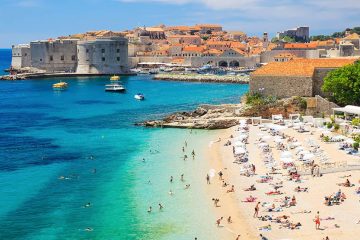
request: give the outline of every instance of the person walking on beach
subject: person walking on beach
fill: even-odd
[[[320,228],[320,219],[319,210],[316,215],[314,220],[316,229],[317,230],[321,229]]]
[[[261,234],[260,235],[260,240],[268,240],[268,238],[267,238]]]
[[[208,184],[210,184],[210,177],[208,173],[206,177],[207,183]]]
[[[239,234],[235,240],[239,240],[240,239],[240,235]]]
[[[253,217],[255,218],[256,217],[257,218],[258,217],[259,209],[260,202],[258,202],[255,207],[254,212],[254,213]]]
[[[222,179],[223,175],[222,171],[221,170],[218,174],[219,174],[219,179],[222,180],[224,179]]]
[[[222,216],[221,218],[219,218],[216,222],[217,226],[220,227],[220,224],[223,218]]]
[[[232,223],[232,220],[230,215],[227,220],[228,224]]]

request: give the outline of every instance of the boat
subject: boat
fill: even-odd
[[[56,83],[52,85],[53,89],[56,90],[63,90],[67,89],[68,85],[66,82],[58,82],[60,83]]]
[[[124,92],[125,90],[125,88],[121,85],[116,83],[114,84],[109,84],[105,85],[105,91],[110,92]]]
[[[119,81],[120,80],[120,76],[119,76],[114,75],[110,77],[110,80],[113,81]]]
[[[144,100],[145,98],[145,96],[141,93],[139,93],[135,95],[134,98],[138,100]]]
[[[159,70],[157,69],[151,69],[150,71],[149,69],[149,74],[158,74],[159,72]]]

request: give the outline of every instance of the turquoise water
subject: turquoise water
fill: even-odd
[[[103,92],[107,77],[65,79],[69,84],[69,90],[55,93],[50,86],[60,79],[52,79],[0,82],[0,239],[192,239],[196,236],[200,239],[218,239],[213,227],[215,218],[209,210],[211,202],[205,195],[202,181],[208,169],[203,155],[210,140],[214,140],[217,134],[213,131],[195,131],[172,129],[160,129],[136,127],[132,123],[143,120],[158,118],[169,112],[181,110],[188,110],[200,103],[223,103],[238,102],[240,96],[248,89],[245,85],[171,82],[153,81],[147,76],[122,77],[123,83],[128,91],[124,94],[115,94]],[[196,149],[198,157],[194,160],[183,161],[181,147],[186,138],[188,142],[188,156],[192,149]],[[132,98],[136,92],[143,92],[147,99],[141,103]],[[159,211],[157,205],[160,201],[165,206],[163,211]],[[181,172],[185,174],[185,182],[179,181]],[[184,184],[191,184],[190,190],[183,190]],[[147,210],[150,205],[154,211],[148,215]],[[170,183],[168,178],[174,175],[174,183]],[[174,197],[167,194],[170,189],[174,191]],[[90,201],[91,207],[82,207]],[[89,227],[94,231],[84,231]]]

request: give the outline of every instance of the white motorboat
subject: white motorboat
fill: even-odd
[[[138,100],[144,100],[145,98],[145,96],[143,94],[139,93],[135,95],[134,98]]]
[[[115,83],[116,84],[111,84],[105,85],[105,91],[110,92],[124,92],[125,90],[125,89],[122,85]]]

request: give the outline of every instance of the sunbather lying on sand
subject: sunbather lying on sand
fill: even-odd
[[[295,188],[294,191],[297,192],[308,192],[308,188],[306,187],[307,188],[302,188],[299,186]]]
[[[251,196],[247,197],[244,201],[241,202],[251,202],[249,203],[254,202],[255,202],[257,198],[250,195]]]
[[[348,180],[347,178],[345,183],[339,183],[337,184],[338,186],[351,187],[356,185],[350,183],[349,178]]]
[[[264,193],[267,195],[279,195],[284,194],[282,192],[278,191],[271,191],[269,192]]]
[[[257,188],[253,185],[252,185],[248,188],[244,189],[244,191],[255,191],[256,189]]]

